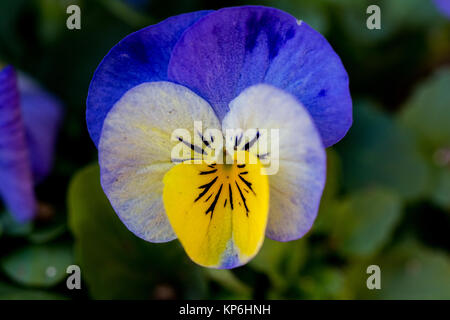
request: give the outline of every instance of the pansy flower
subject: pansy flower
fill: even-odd
[[[37,206],[34,191],[34,185],[40,182],[48,175],[52,165],[55,140],[62,116],[62,112],[59,102],[53,97],[45,92],[30,79],[23,75],[18,76],[12,66],[7,66],[0,70],[0,196],[3,200],[5,206],[17,221],[22,222],[29,221],[37,214]]]
[[[106,55],[93,76],[87,99],[87,125],[92,139],[98,148],[102,187],[120,219],[134,234],[149,242],[166,242],[178,238],[190,258],[200,265],[218,268],[232,268],[246,263],[257,253],[265,237],[280,241],[299,239],[310,229],[315,219],[325,182],[325,148],[334,144],[346,134],[352,122],[352,107],[347,74],[339,58],[325,39],[305,23],[280,10],[257,6],[244,6],[179,15],[131,34],[121,41]],[[212,151],[219,137],[208,133],[215,129],[222,133],[223,146],[232,145],[219,154]],[[276,147],[260,148],[260,141],[272,141],[273,137],[278,142]],[[267,172],[275,160],[278,164],[275,175]],[[189,157],[173,157],[173,151],[177,149]],[[243,139],[243,132],[254,132]],[[185,128],[185,135],[176,133]],[[231,158],[231,162],[217,160]],[[201,129],[195,126],[201,121]]]

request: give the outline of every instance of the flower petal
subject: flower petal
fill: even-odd
[[[223,130],[239,128],[243,130],[258,128],[259,135],[259,141],[267,141],[270,145],[266,153],[266,171],[276,173],[269,176],[270,194],[270,209],[266,234],[271,239],[282,241],[288,241],[300,238],[310,229],[316,217],[325,182],[326,170],[326,154],[319,135],[310,116],[304,107],[291,95],[277,88],[264,84],[260,84],[248,88],[230,103],[230,110],[223,120]],[[259,149],[265,145],[254,143],[249,151],[258,154]],[[278,129],[278,149],[276,141],[271,141],[275,134],[272,129]],[[242,141],[237,148],[242,150],[248,142]]]
[[[99,160],[101,171],[101,180],[102,186],[113,207],[126,226],[139,237],[152,242],[163,242],[173,240],[175,236],[165,213],[162,200],[163,184],[163,178],[166,172],[174,165],[171,159],[171,152],[175,145],[181,142],[171,140],[173,131],[179,128],[185,128],[192,136],[194,120],[203,120],[203,126],[210,128],[220,128],[219,122],[212,109],[208,103],[185,87],[168,82],[148,82],[135,87],[127,92],[114,106],[108,114],[105,120],[99,145]]]
[[[260,172],[264,169],[254,156],[249,155],[252,159],[246,164],[180,164],[172,168],[164,177],[164,190],[163,194],[164,204],[168,217],[175,232],[190,258],[195,262],[203,266],[219,268],[233,268],[244,264],[254,256],[260,248],[264,239],[269,201],[268,177]]]
[[[20,99],[17,84],[16,74],[13,67],[9,66],[0,71],[0,195],[3,199],[7,208],[17,220],[22,222],[30,219],[34,216],[36,206],[34,194],[31,167],[26,140],[25,131],[20,108]]]
[[[325,146],[331,146],[342,138],[351,126],[352,118],[351,98],[349,92],[347,74],[339,58],[325,39],[304,22],[299,22],[292,16],[279,10],[265,7],[248,6],[221,9],[208,15],[199,21],[184,33],[173,50],[169,66],[169,79],[185,85],[211,103],[219,118],[223,119],[229,108],[228,103],[248,86],[260,83],[267,83],[283,89],[296,96],[310,113],[320,133]]]
[[[55,98],[47,93],[30,79],[24,76],[19,74],[19,86],[22,114],[27,137],[27,141],[31,158],[32,169],[34,177],[34,183],[38,183],[48,175],[51,169],[53,162],[53,156],[57,134],[60,127],[63,113],[60,102]]]
[[[98,145],[104,120],[109,111],[125,92],[141,83],[153,81],[167,80],[167,67],[173,47],[183,32],[200,18],[211,11],[199,11],[169,18],[156,25],[149,26],[128,36],[121,41],[107,54],[98,67],[91,82],[88,93],[86,117],[89,133],[96,146]]]

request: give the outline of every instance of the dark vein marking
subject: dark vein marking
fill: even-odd
[[[212,203],[205,213],[207,215],[210,211],[211,213],[210,219],[212,219],[214,211],[216,205],[222,190],[223,185],[222,183]]]
[[[204,189],[194,201],[195,202],[196,202],[206,194],[214,183],[217,181],[218,177],[216,176],[215,178],[206,184],[203,185],[198,188],[200,189]]]
[[[257,155],[257,156],[259,159],[263,159],[269,155],[271,153],[269,152],[266,153],[261,155]]]
[[[217,164],[211,164],[213,165],[208,165],[209,168],[215,168],[215,165]]]
[[[240,164],[242,165],[237,165],[238,168],[244,168],[245,166],[245,164]]]
[[[238,176],[247,187],[252,191],[255,196],[256,196],[256,194],[252,188],[252,183],[251,183],[245,179],[240,175],[238,175]]]
[[[204,143],[206,147],[211,148],[210,145],[210,143],[206,140],[205,139],[203,135],[198,131],[197,132],[197,133],[201,139],[203,143],[203,145]]]
[[[228,198],[225,198],[224,205],[225,208],[227,203]]]
[[[204,202],[206,202],[210,199],[213,194],[213,193],[209,196],[208,197]]]
[[[212,169],[214,170],[206,171],[202,171],[201,170],[200,175],[205,175],[214,173],[218,170],[216,169]]]
[[[190,158],[182,159],[175,158],[171,159],[172,161],[173,162],[181,163],[181,162],[193,160],[203,160],[200,158]]]
[[[234,150],[236,150],[238,145],[240,145],[243,135],[243,133],[241,133],[239,137],[239,139],[236,135],[235,138]]]
[[[229,185],[229,192],[230,204],[232,211],[233,209],[233,202],[232,191],[230,183]]]
[[[244,171],[242,172],[238,173],[241,175],[249,174],[248,173],[248,171]]]
[[[246,214],[248,218],[248,216],[249,210],[246,203],[246,199],[243,194],[237,182],[238,181],[235,181],[236,187],[237,185],[238,190],[243,202],[244,206],[246,210]]]
[[[257,130],[256,135],[252,140],[246,143],[242,149],[243,150],[244,150],[248,151],[259,138],[260,136],[259,130]]]
[[[206,152],[201,148],[191,143],[184,141],[183,138],[179,137],[178,136],[178,140],[184,144],[188,147],[193,151],[200,154],[205,154]]]

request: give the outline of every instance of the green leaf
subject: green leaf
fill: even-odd
[[[446,22],[440,16],[431,0],[380,0],[376,1],[370,0],[339,0],[341,1],[328,0],[328,2],[334,2],[335,9],[340,19],[340,24],[344,27],[347,34],[359,43],[369,43],[386,40],[388,38],[393,36],[400,31],[419,30],[427,28],[439,22]],[[372,4],[379,5],[380,11],[381,29],[376,29],[372,30],[367,28],[366,22],[370,14],[366,13],[367,8]]]
[[[230,291],[237,294],[242,298],[247,298],[247,299],[251,297],[251,288],[249,287],[235,276],[231,270],[206,269],[206,273],[208,277]]]
[[[450,209],[450,168],[444,168],[437,171],[436,176],[434,188],[431,197],[433,202],[438,205],[444,208]]]
[[[449,123],[450,115],[450,68],[443,68],[437,72],[429,79],[419,86],[411,97],[403,107],[403,111],[399,115],[400,120],[407,126],[415,130],[424,144],[429,146],[432,152],[445,147],[450,148],[450,127]]]
[[[437,72],[429,79],[420,85],[411,97],[403,107],[403,111],[399,115],[400,121],[406,126],[413,130],[421,143],[422,152],[427,155],[427,159],[433,171],[431,186],[429,192],[433,202],[445,208],[450,209],[450,127],[449,123],[450,115],[450,68],[443,68]]]
[[[63,280],[67,275],[66,270],[68,266],[73,264],[72,246],[59,244],[57,245],[32,245],[17,250],[3,258],[0,264],[3,271],[13,280],[21,284],[29,286],[49,287],[57,284]]]
[[[66,232],[67,228],[65,224],[56,224],[58,225],[47,226],[43,228],[33,230],[28,236],[28,239],[33,243],[40,244],[44,243],[49,242],[56,239]]]
[[[317,218],[313,226],[313,232],[329,233],[333,226],[333,221],[334,207],[336,203],[339,190],[342,173],[342,165],[338,153],[334,149],[328,148],[327,151],[327,174],[325,188],[321,199],[320,206]]]
[[[199,298],[204,297],[206,284],[203,269],[190,261],[178,241],[174,241],[167,243],[149,243],[137,237],[125,227],[113,210],[100,185],[99,169],[97,165],[91,165],[77,173],[70,184],[68,195],[69,217],[69,226],[74,235],[76,244],[76,257],[92,297],[99,299],[140,299],[173,297],[182,298]]]
[[[64,300],[68,298],[54,293],[43,291],[33,289],[29,289],[21,288],[2,283],[0,281],[0,300]]]
[[[32,231],[33,227],[32,223],[30,222],[24,223],[20,223],[15,220],[9,212],[2,212],[4,213],[0,213],[0,223],[3,227],[3,233],[6,235],[13,237],[19,237],[24,236],[28,234]]]
[[[260,251],[254,259],[249,262],[249,266],[255,270],[266,274],[274,287],[284,287],[289,284],[290,281],[297,278],[298,274],[306,259],[307,248],[305,239],[300,239],[295,241],[285,242],[279,242],[266,238]]]
[[[387,253],[379,256],[363,264],[355,265],[348,271],[348,280],[347,285],[352,286],[356,293],[353,298],[368,299],[442,299],[446,300],[450,299],[450,260],[447,254],[434,249],[427,248],[419,244],[413,240],[409,239],[403,241]],[[369,290],[366,285],[366,281],[369,276],[366,272],[367,267],[372,264],[379,265],[381,273],[381,290]]]
[[[343,165],[343,185],[350,190],[359,190],[366,187],[381,186],[386,187],[395,191],[406,200],[411,200],[425,195],[429,181],[429,168],[425,158],[421,153],[417,142],[413,134],[388,116],[377,110],[372,104],[365,102],[360,102],[355,104],[354,124],[349,133],[337,147],[340,152]]]
[[[336,209],[332,234],[333,245],[337,247],[339,251],[345,255],[366,256],[372,254],[381,248],[391,235],[400,218],[402,210],[400,201],[397,195],[389,190],[378,188],[360,191],[352,194],[338,205]]]
[[[339,299],[344,286],[344,276],[341,270],[336,268],[320,266],[314,270],[312,274],[308,275],[302,275],[298,285],[301,291],[305,294],[307,299]]]

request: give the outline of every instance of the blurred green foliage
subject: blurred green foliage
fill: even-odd
[[[238,299],[257,298],[293,299],[450,299],[450,125],[450,23],[440,14],[429,0],[276,0],[214,2],[203,0],[130,1],[110,0],[9,0],[0,2],[0,61],[12,64],[37,79],[42,85],[61,98],[66,107],[66,117],[57,148],[55,167],[50,177],[37,187],[37,195],[46,213],[32,224],[17,225],[5,211],[0,216],[0,299],[115,299],[161,299],[184,298]],[[126,229],[112,209],[100,186],[97,153],[88,136],[84,119],[87,89],[95,68],[111,47],[132,31],[179,13],[243,4],[258,4],[277,7],[308,23],[326,36],[341,58],[349,74],[354,106],[354,125],[342,141],[327,151],[328,161],[327,183],[316,223],[305,238],[286,243],[266,239],[259,254],[248,265],[232,270],[212,270],[199,267],[190,261],[177,241],[164,244],[150,244],[138,238]],[[65,27],[66,7],[74,2],[82,8],[82,30],[70,31]],[[82,273],[82,290],[68,290],[65,284],[67,266],[74,263],[80,265]],[[366,29],[366,8],[371,3],[381,7],[382,30]],[[381,290],[368,290],[366,268],[373,263],[381,268]]]

